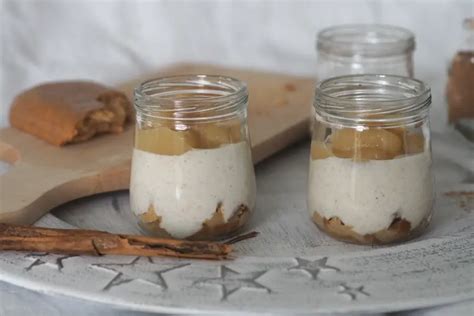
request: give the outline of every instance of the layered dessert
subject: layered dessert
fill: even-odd
[[[320,141],[313,139],[311,150],[308,203],[309,210],[313,220],[320,228],[335,238],[365,244],[380,244],[403,240],[412,237],[426,225],[431,215],[433,196],[430,149],[421,131],[402,128],[378,128],[374,127],[359,131],[352,128],[334,129],[331,134]]]
[[[448,114],[449,122],[454,123],[462,119],[474,119],[474,90],[471,85],[474,81],[474,50],[472,51],[461,51],[457,53],[452,62],[450,70],[447,88]]]
[[[238,230],[246,221],[255,204],[256,184],[249,143],[243,137],[242,127],[238,119],[225,122],[198,124],[181,127],[178,123],[163,124],[159,127],[147,129],[137,129],[132,162],[131,187],[131,209],[138,218],[138,223],[146,232],[154,235],[182,239],[209,240],[224,237]]]

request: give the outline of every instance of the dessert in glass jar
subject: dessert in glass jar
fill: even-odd
[[[139,225],[146,233],[158,236],[197,240],[210,240],[225,237],[233,233],[243,226],[255,206],[256,186],[247,125],[247,114],[248,94],[245,84],[236,79],[220,76],[191,75],[162,78],[144,82],[135,91],[135,103],[137,120],[132,163],[130,192],[131,208]]]
[[[405,240],[415,236],[427,226],[431,218],[433,202],[433,181],[432,177],[429,120],[428,114],[431,101],[430,89],[423,82],[405,77],[386,75],[351,75],[328,79],[317,86],[314,104],[315,114],[311,148],[308,194],[308,209],[313,220],[319,228],[337,239],[364,244],[382,244]]]

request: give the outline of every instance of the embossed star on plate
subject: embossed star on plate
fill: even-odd
[[[297,261],[297,265],[289,268],[289,270],[300,270],[305,272],[311,276],[314,280],[318,279],[319,272],[326,270],[333,271],[341,271],[336,267],[327,265],[328,257],[326,257],[316,260],[312,261],[297,257],[295,260]]]
[[[266,270],[242,273],[233,270],[224,265],[220,266],[220,277],[212,278],[207,278],[201,279],[193,283],[198,285],[205,284],[210,284],[217,285],[221,286],[222,290],[222,296],[221,301],[226,300],[232,294],[243,288],[250,289],[264,290],[268,293],[271,293],[271,289],[263,285],[256,280],[268,271]]]
[[[339,285],[341,289],[338,293],[339,294],[344,294],[349,296],[351,300],[356,300],[358,297],[358,295],[370,296],[370,294],[366,292],[365,293],[364,286],[352,287],[344,283],[343,283]]]
[[[77,257],[77,255],[63,255],[44,253],[31,253],[27,255],[26,254],[25,258],[33,260],[30,265],[25,268],[26,271],[30,271],[38,266],[45,265],[49,266],[55,269],[61,273],[64,266],[64,261],[70,258]]]
[[[190,265],[189,263],[181,264],[160,264],[154,263],[152,259],[148,257],[136,257],[131,262],[127,263],[92,264],[93,267],[109,271],[115,273],[115,276],[103,287],[102,291],[107,291],[114,287],[137,280],[159,287],[164,290],[168,289],[168,285],[163,276],[164,273]]]

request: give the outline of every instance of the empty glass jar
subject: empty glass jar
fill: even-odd
[[[327,28],[318,33],[317,40],[317,50],[318,54],[317,73],[319,81],[332,77],[351,74],[391,74],[413,77],[413,54],[415,47],[415,39],[413,34],[409,31],[403,28],[386,25],[366,24],[368,25],[344,25]]]
[[[325,80],[317,87],[314,104],[315,112],[315,124],[312,137],[308,197],[308,209],[313,220],[319,228],[337,239],[364,244],[381,244],[404,240],[415,236],[427,226],[431,218],[433,198],[433,184],[431,168],[430,134],[428,113],[431,100],[430,90],[423,82],[405,77],[382,75],[350,75]]]
[[[135,143],[133,153],[130,190],[131,208],[139,225],[145,232],[153,235],[183,239],[208,240],[224,237],[235,232],[246,222],[255,205],[256,188],[247,123],[248,92],[245,84],[236,79],[220,76],[190,75],[164,78],[144,82],[135,91],[136,124]]]

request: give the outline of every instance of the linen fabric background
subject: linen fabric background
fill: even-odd
[[[1,40],[2,64],[0,68],[1,109],[0,126],[8,126],[8,111],[14,96],[22,90],[44,81],[71,79],[91,79],[113,85],[144,74],[156,72],[160,67],[179,62],[197,62],[314,76],[316,72],[315,36],[324,27],[345,23],[386,23],[405,27],[415,32],[417,43],[415,58],[415,76],[431,85],[433,90],[432,129],[441,131],[446,123],[446,110],[444,92],[449,62],[463,39],[462,20],[474,14],[474,0],[362,0],[302,1],[298,0],[262,1],[206,1],[94,0],[1,0]]]

